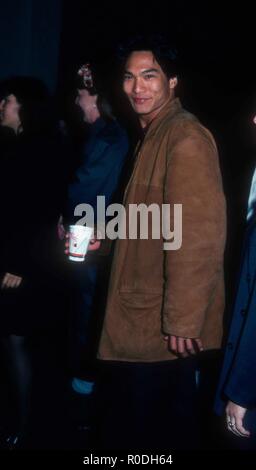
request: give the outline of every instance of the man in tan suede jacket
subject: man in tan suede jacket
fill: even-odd
[[[101,427],[103,447],[135,449],[180,448],[200,448],[198,393],[198,355],[204,354],[205,350],[219,348],[221,343],[224,299],[223,258],[226,232],[225,205],[216,144],[210,132],[191,114],[184,110],[175,94],[177,75],[175,52],[156,38],[141,38],[131,42],[124,54],[123,89],[139,119],[143,132],[142,138],[137,150],[134,168],[126,190],[123,203],[127,212],[130,204],[169,204],[173,226],[173,204],[182,204],[182,246],[175,250],[164,250],[164,238],[153,239],[149,229],[149,239],[119,239],[116,244],[105,317],[99,349],[99,358],[104,362],[105,382]]]

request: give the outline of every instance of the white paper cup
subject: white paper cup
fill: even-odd
[[[84,261],[85,256],[88,248],[89,243],[93,233],[93,227],[90,227],[78,225],[69,225],[69,254],[68,258],[73,261],[80,262]]]

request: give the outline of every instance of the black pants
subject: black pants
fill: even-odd
[[[126,363],[105,361],[101,366],[101,374],[96,387],[97,433],[97,441],[96,446],[100,449],[130,450],[187,449],[197,449],[201,447],[199,402],[198,385],[196,378],[198,362],[196,357],[155,363]]]

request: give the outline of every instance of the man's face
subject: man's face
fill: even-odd
[[[9,94],[4,100],[1,107],[0,118],[1,124],[8,127],[13,128],[16,132],[21,123],[19,115],[20,105],[17,101],[16,97],[12,94]]]
[[[160,111],[170,98],[174,97],[174,89],[177,83],[177,77],[168,80],[160,66],[150,51],[134,51],[128,58],[125,65],[125,70],[123,82],[123,89],[127,96],[135,112],[139,115],[142,125],[145,125],[151,121]]]
[[[93,96],[89,94],[88,90],[84,89],[78,89],[77,92],[77,96],[75,101],[78,106],[79,106],[83,113],[84,122],[91,123],[92,116],[93,110],[94,112],[97,107],[96,102],[97,104],[97,95],[93,95]]]

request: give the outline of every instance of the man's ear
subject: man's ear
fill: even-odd
[[[175,87],[176,87],[178,83],[178,79],[176,75],[175,77],[170,78],[169,83],[170,90],[171,89],[175,89]]]

